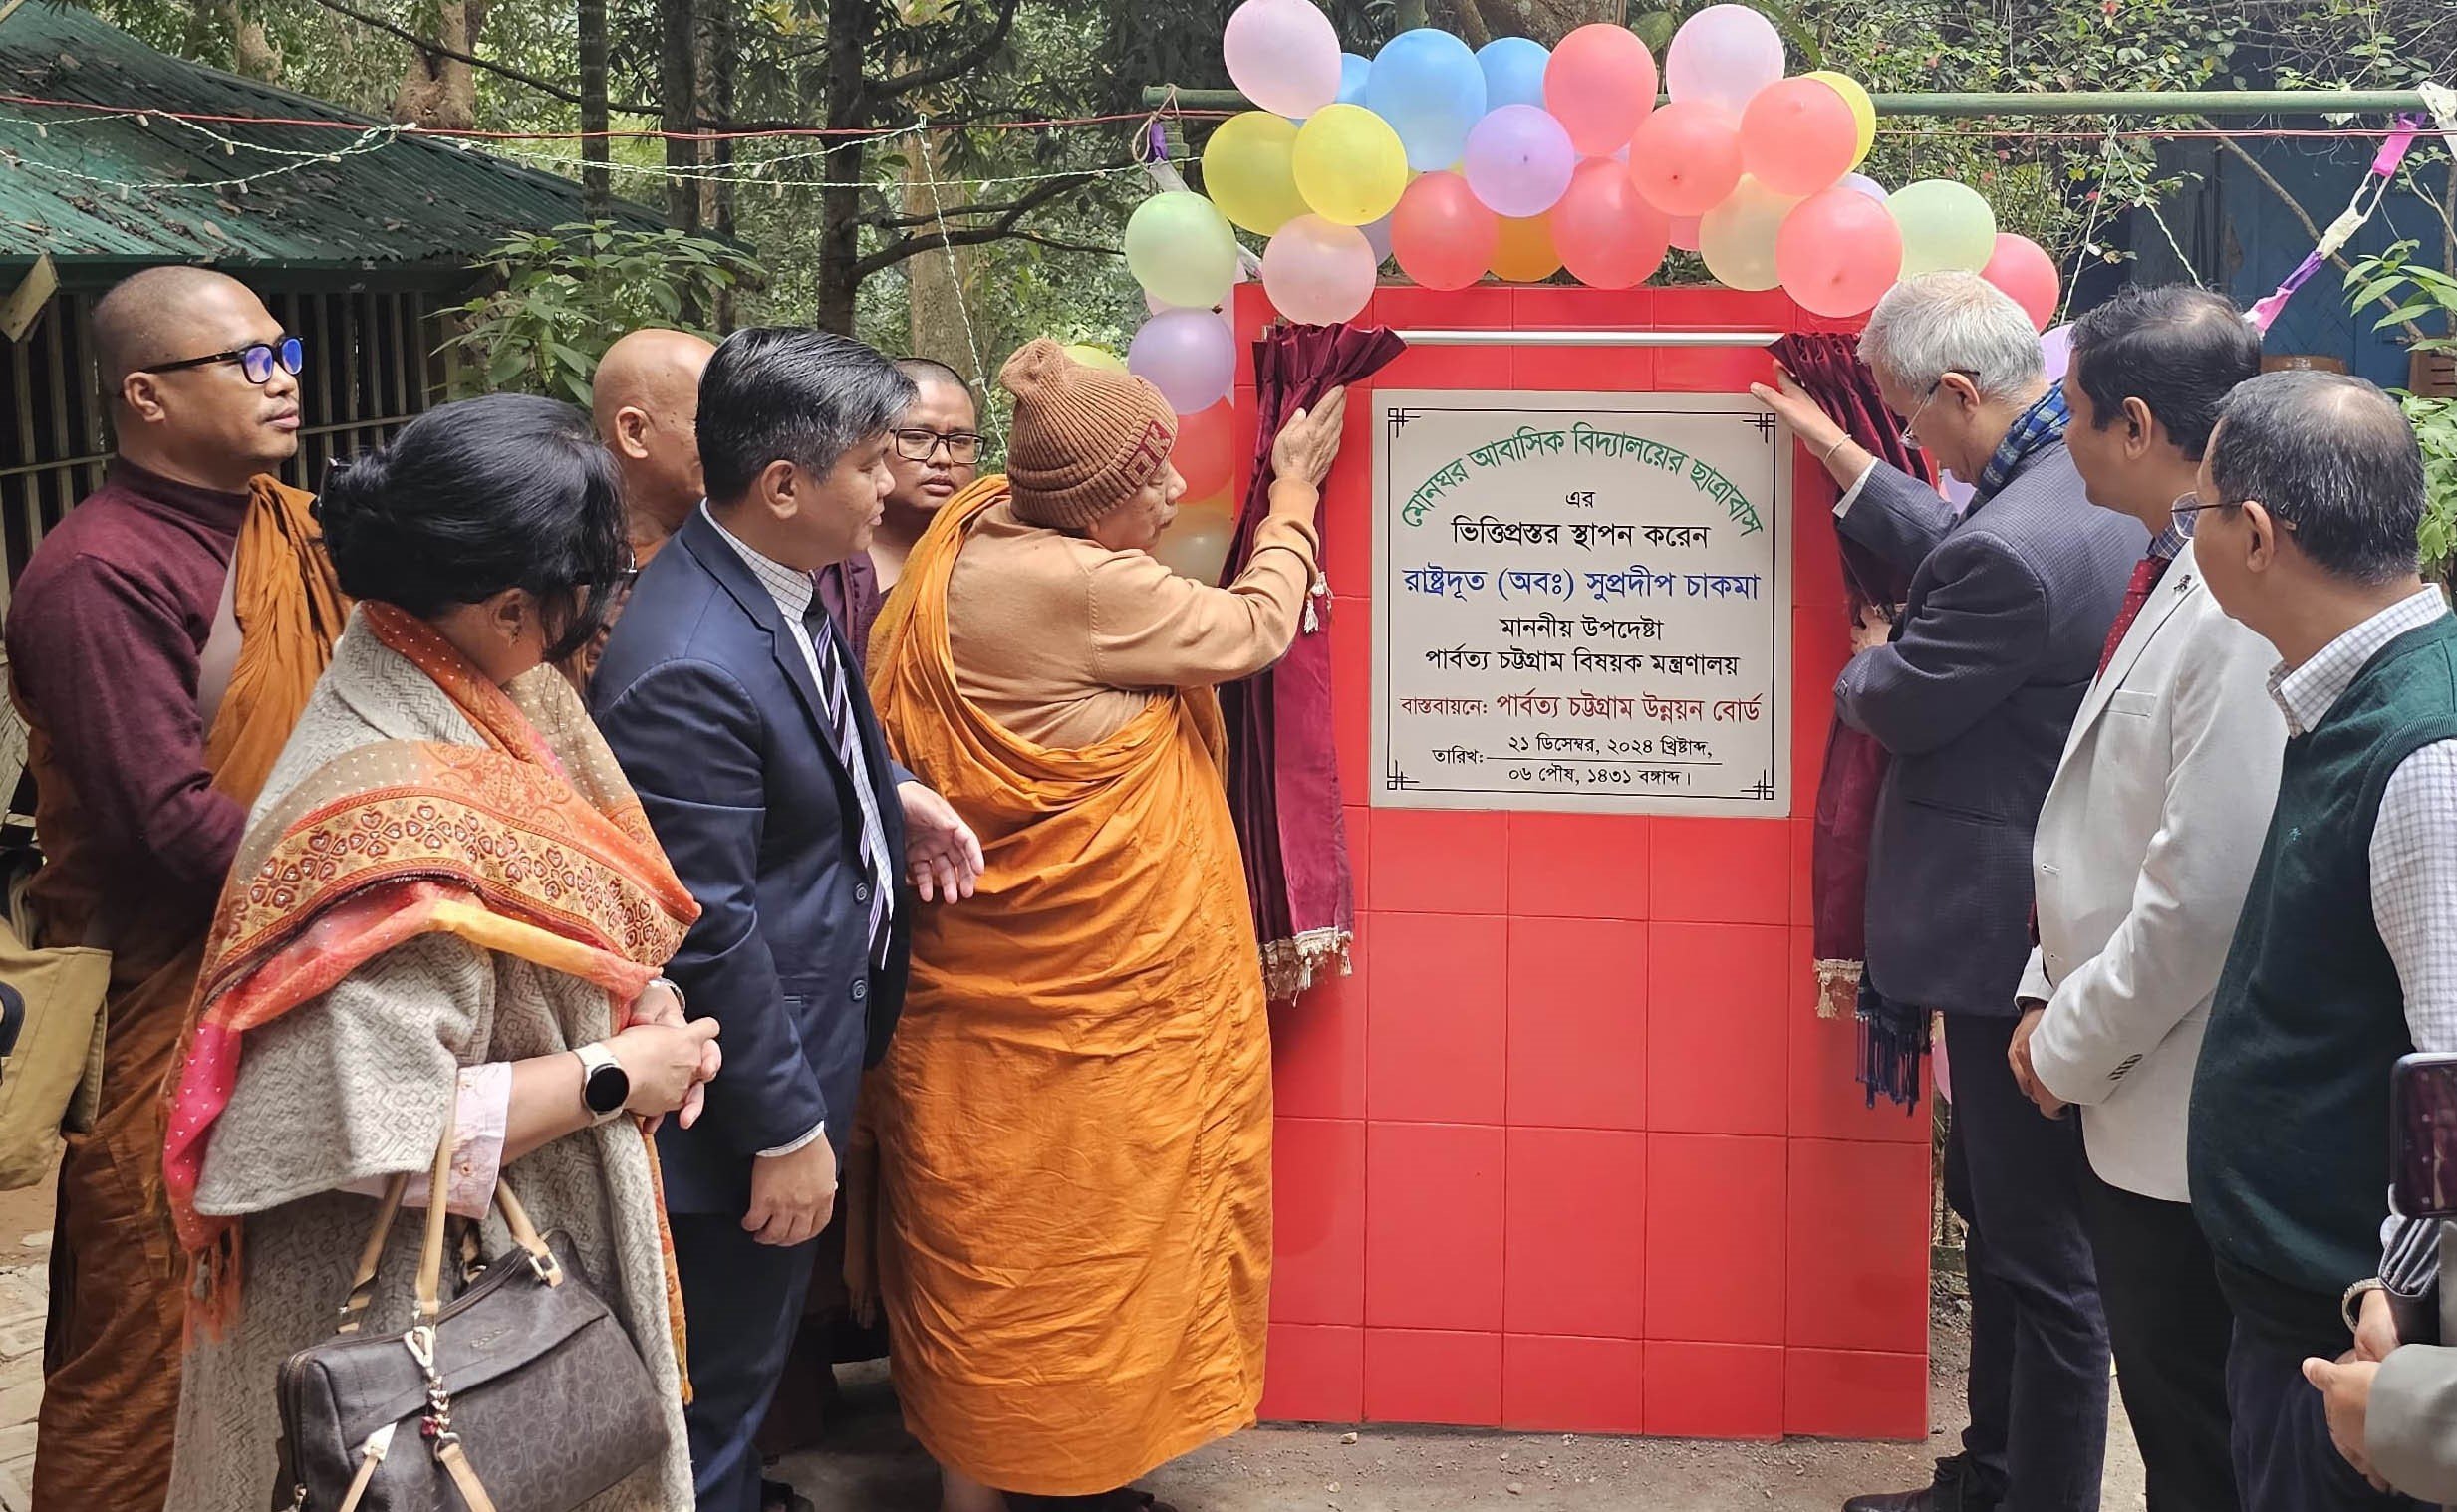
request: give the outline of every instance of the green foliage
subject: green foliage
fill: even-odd
[[[2376,331],[2411,322],[2434,324],[2441,333],[2408,343],[2414,351],[2457,352],[2457,280],[2444,271],[2413,262],[2420,244],[2405,239],[2378,256],[2354,262],[2344,280],[2350,310],[2357,314],[2385,306],[2372,327]],[[2398,399],[2416,433],[2425,465],[2426,504],[2418,541],[2424,572],[2436,581],[2448,582],[2452,565],[2457,565],[2457,399],[2400,392]]]
[[[683,312],[760,275],[759,267],[731,246],[670,230],[644,232],[600,222],[563,225],[541,233],[506,238],[475,266],[491,273],[499,286],[454,310],[462,327],[443,347],[465,359],[455,367],[457,385],[462,392],[528,391],[588,405],[594,372],[607,347],[628,331],[650,326],[684,328]]]

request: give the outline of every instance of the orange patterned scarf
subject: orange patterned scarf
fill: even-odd
[[[517,694],[483,676],[429,626],[387,604],[362,605],[366,630],[432,679],[483,737],[484,747],[394,740],[358,749],[308,777],[250,829],[216,910],[188,1028],[169,1084],[164,1182],[178,1236],[197,1274],[190,1318],[211,1327],[228,1320],[238,1295],[239,1220],[198,1213],[194,1200],[207,1140],[234,1088],[246,1035],[327,992],[357,968],[413,936],[440,931],[605,987],[618,1022],[682,941],[699,909],[674,873],[612,756],[560,681],[523,679]],[[682,1360],[682,1316],[669,1250],[669,1301]],[[550,745],[537,720],[565,735]]]

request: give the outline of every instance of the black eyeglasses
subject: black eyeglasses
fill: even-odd
[[[971,432],[940,432],[919,428],[902,428],[892,432],[897,452],[905,461],[929,462],[943,444],[947,448],[951,462],[957,465],[968,465],[977,462],[982,436]]]
[[[149,367],[139,371],[158,375],[227,363],[238,363],[249,382],[261,385],[269,381],[277,364],[284,373],[294,377],[302,372],[304,364],[303,343],[297,336],[286,336],[277,343],[253,343],[241,348]]]
[[[2209,509],[2230,507],[2222,501],[2202,501],[2196,491],[2183,494],[2171,505],[2170,512],[2173,522],[2185,535],[2190,535],[2196,527],[2199,514]],[[2276,527],[2293,534],[2297,529],[2296,522],[2279,517],[2273,511],[2270,516]]]

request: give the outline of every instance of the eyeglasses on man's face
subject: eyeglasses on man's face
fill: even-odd
[[[270,380],[277,367],[281,372],[294,377],[302,372],[304,364],[303,342],[295,336],[286,336],[274,343],[258,342],[227,351],[151,366],[138,371],[158,375],[229,363],[238,364],[249,382],[261,385]]]
[[[1897,437],[1905,449],[1922,449],[1915,432],[1918,420],[1941,389],[1944,377],[1958,375],[1976,381],[1976,375],[1965,370],[1951,369],[1929,384],[1918,404],[1905,420]]]
[[[924,428],[899,428],[892,432],[895,451],[904,461],[929,462],[944,445],[951,463],[957,465],[969,465],[978,461],[981,439],[979,434],[966,431],[940,432]]]
[[[2184,493],[2171,505],[2170,512],[2172,521],[2183,534],[2190,536],[2197,528],[2199,517],[2205,510],[2230,508],[2224,501],[2204,500],[2197,491]],[[2270,517],[2277,528],[2291,534],[2297,530],[2296,522],[2278,517],[2273,511]]]

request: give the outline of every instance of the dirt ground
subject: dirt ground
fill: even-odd
[[[1833,1512],[1850,1494],[1922,1485],[1935,1455],[1952,1452],[1965,1419],[1960,1392],[1969,1340],[1964,1304],[1948,1291],[1938,1299],[1932,1326],[1931,1441],[1923,1445],[1790,1440],[1770,1444],[1371,1427],[1354,1431],[1338,1427],[1273,1427],[1250,1431],[1187,1457],[1150,1477],[1144,1486],[1184,1512],[1459,1512],[1463,1509],[1677,1509],[1681,1512]],[[824,1449],[787,1460],[781,1470],[823,1512],[936,1512],[934,1470],[902,1431],[883,1371],[848,1372],[848,1408]],[[2111,1421],[2102,1507],[2108,1512],[2133,1512],[2145,1506],[2140,1462],[2117,1402]]]

